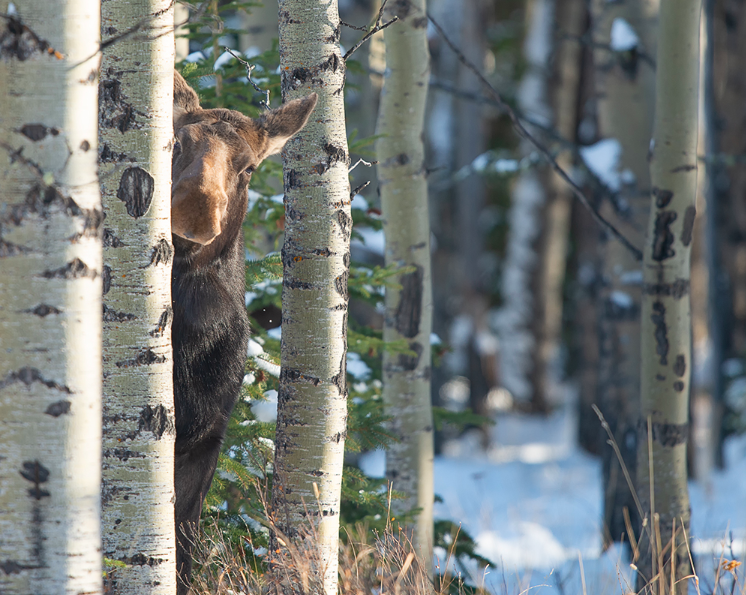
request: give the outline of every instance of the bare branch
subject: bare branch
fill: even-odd
[[[473,63],[469,61],[455,44],[451,41],[437,21],[433,19],[432,15],[427,12],[427,17],[444,41],[454,53],[462,64],[475,74],[480,81],[489,91],[495,101],[509,116],[514,128],[520,136],[529,141],[547,161],[555,172],[568,184],[575,196],[591,214],[595,221],[625,246],[637,261],[642,261],[642,252],[636,247],[612,224],[601,215],[593,206],[585,195],[582,189],[576,184],[558,163],[547,147],[534,137],[523,124],[515,110],[505,101],[500,94]]]
[[[383,24],[382,22],[384,10],[388,0],[384,0],[381,5],[376,21],[373,27],[364,35],[362,39],[355,44],[350,50],[346,52],[342,59],[345,61],[358,49],[376,33],[386,28],[395,22],[399,20],[397,16],[395,16],[389,21]]]
[[[361,158],[353,165],[353,166],[349,168],[348,173],[355,169],[358,165],[362,163],[364,165],[368,167],[372,167],[374,165],[378,164],[378,161],[374,161],[368,162]]]
[[[352,200],[356,194],[360,192],[365,188],[371,183],[370,179],[354,189],[350,192],[350,199]]]
[[[244,65],[247,75],[248,81],[256,91],[266,95],[266,99],[260,102],[268,111],[270,108],[270,90],[268,89],[264,91],[252,80],[251,75],[256,66],[248,63],[248,62],[236,54],[229,48],[224,46],[224,49],[240,62],[240,63]]]

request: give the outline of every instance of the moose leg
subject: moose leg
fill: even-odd
[[[181,452],[177,444],[175,458],[175,487],[176,501],[175,506],[177,585],[177,595],[187,595],[190,591],[190,582],[192,563],[192,550],[198,530],[198,523],[204,499],[212,481],[222,443],[222,437],[212,437],[191,446],[189,450]]]

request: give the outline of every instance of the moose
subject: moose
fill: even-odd
[[[255,120],[229,109],[201,109],[197,95],[180,74],[174,72],[174,133],[171,212],[174,259],[172,274],[174,385],[176,429],[175,461],[177,594],[189,594],[192,559],[192,547],[203,502],[212,481],[230,415],[238,397],[243,377],[249,334],[249,324],[245,306],[245,258],[242,225],[248,202],[248,186],[253,170],[268,156],[280,152],[288,139],[304,127],[317,102],[317,94],[293,100]]]

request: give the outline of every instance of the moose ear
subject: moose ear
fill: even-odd
[[[174,70],[174,95],[173,120],[175,124],[179,118],[186,113],[193,112],[200,110],[199,99],[195,91],[191,88],[183,77],[178,71]]]
[[[259,121],[267,136],[267,143],[262,154],[262,158],[270,155],[279,153],[290,138],[304,127],[317,102],[318,96],[315,92],[305,97],[290,101],[278,108],[264,114]]]

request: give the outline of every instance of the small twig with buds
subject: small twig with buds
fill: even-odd
[[[395,15],[390,21],[383,23],[382,22],[384,10],[388,0],[384,0],[381,5],[375,24],[363,37],[360,41],[353,46],[350,50],[346,52],[342,59],[345,61],[358,49],[376,33],[386,28],[395,22],[399,20]]]
[[[259,103],[266,109],[270,110],[270,91],[268,88],[266,91],[262,89],[252,80],[251,75],[256,66],[249,63],[231,50],[230,48],[224,46],[224,49],[240,62],[244,67],[246,71],[248,81],[257,92],[266,95],[266,99]]]

